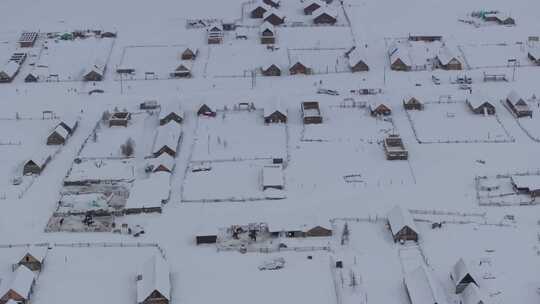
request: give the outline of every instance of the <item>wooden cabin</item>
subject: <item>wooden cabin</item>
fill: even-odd
[[[198,54],[198,49],[190,47],[187,47],[181,54],[181,59],[184,60],[195,60]]]
[[[533,114],[531,109],[525,100],[519,96],[519,95],[516,91],[512,90],[508,95],[506,99],[506,104],[516,117],[520,118],[521,117],[531,117],[532,119],[532,114]]]
[[[450,272],[450,277],[452,281],[454,286],[454,290],[455,294],[459,294],[463,292],[468,285],[473,284],[477,286],[479,281],[476,279],[476,275],[471,272],[470,267],[461,257],[456,263],[453,268],[451,274]]]
[[[147,261],[140,270],[136,278],[137,304],[169,304],[170,302],[171,285],[170,278],[170,270],[164,258],[158,255],[155,255]]]
[[[17,264],[20,266],[24,266],[33,271],[41,271],[44,263],[48,248],[45,246],[40,247],[34,246],[30,246],[28,249],[18,262]]]
[[[474,114],[481,114],[494,115],[496,111],[495,107],[492,103],[488,101],[488,99],[480,95],[473,95],[469,97],[467,97],[466,102],[470,109]]]
[[[46,144],[49,145],[62,145],[66,142],[69,135],[69,133],[65,128],[60,125],[59,125],[48,135]]]
[[[337,21],[338,16],[337,11],[328,7],[322,7],[313,12],[314,19],[313,20],[314,24],[323,24],[334,25]]]
[[[413,241],[418,242],[418,231],[415,224],[411,214],[408,210],[404,209],[401,206],[397,205],[387,214],[388,224],[389,228],[392,234],[395,243],[396,242]]]
[[[391,115],[391,108],[385,104],[375,102],[377,103],[371,103],[369,107],[371,116],[387,116]]]
[[[254,19],[259,19],[263,18],[264,14],[272,8],[262,3],[259,3],[250,13],[250,17]]]
[[[332,230],[328,228],[323,227],[323,226],[318,225],[305,231],[305,236],[308,237],[327,237],[332,236]]]
[[[409,110],[423,110],[424,105],[419,100],[419,99],[413,96],[408,96],[403,99],[403,105],[404,109]]]
[[[25,162],[23,166],[23,170],[22,174],[27,175],[32,174],[37,175],[41,174],[49,162],[51,161],[52,157],[47,151],[43,150],[44,151],[38,151],[38,153],[36,154],[30,159]]]
[[[318,0],[311,0],[309,1],[308,1],[304,8],[304,14],[307,15],[312,15],[313,13],[314,12],[325,5],[322,1]]]
[[[271,63],[261,67],[261,72],[263,76],[281,76],[281,71],[280,67],[275,64]]]
[[[261,26],[260,29],[260,38],[261,44],[275,44],[276,39],[275,30],[274,26],[268,22],[265,21]]]
[[[209,105],[205,104],[202,104],[197,111],[197,115],[200,116],[204,116],[215,117],[217,113],[215,112],[217,111],[213,110],[212,109]]]
[[[274,9],[270,9],[263,14],[263,19],[273,25],[276,26],[283,24],[285,21],[285,17],[281,12]]]
[[[296,75],[301,74],[308,75],[312,74],[312,72],[311,68],[299,61],[296,61],[289,69],[289,74],[292,75]]]
[[[285,111],[281,110],[282,109],[278,106],[279,107],[265,107],[264,110],[264,120],[266,124],[277,123],[287,123],[287,116]]]

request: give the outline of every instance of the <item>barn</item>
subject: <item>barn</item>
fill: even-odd
[[[436,57],[437,66],[445,70],[462,70],[463,66],[461,61],[458,56],[455,55],[449,47],[445,46],[443,46],[439,51]]]
[[[304,8],[304,14],[307,15],[312,15],[314,11],[315,11],[324,6],[326,4],[319,0],[311,0],[307,2]]]
[[[478,94],[477,94],[467,97],[466,102],[472,112],[475,114],[494,115],[496,111],[495,106],[485,97]]]
[[[519,95],[515,90],[512,90],[508,95],[506,99],[506,103],[507,105],[516,117],[520,118],[521,117],[531,117],[532,119],[532,111],[526,101],[522,98]]]
[[[153,173],[160,172],[166,172],[170,173],[174,170],[175,162],[174,158],[169,154],[168,153],[164,153],[155,158],[151,159],[150,164],[151,162],[152,171]]]
[[[18,262],[17,265],[24,266],[33,271],[41,271],[43,267],[44,262],[47,252],[48,248],[45,246],[30,246],[23,256]]]
[[[264,21],[266,21],[275,26],[277,26],[284,23],[285,19],[285,16],[281,12],[277,10],[272,8],[264,13],[263,16]]]
[[[289,73],[290,75],[294,75],[301,74],[308,75],[312,74],[312,70],[310,67],[298,60],[289,68]]]
[[[69,135],[68,131],[63,127],[61,125],[57,125],[53,131],[48,135],[46,144],[49,145],[64,145]]]
[[[273,63],[269,63],[267,64],[262,66],[261,68],[261,72],[263,76],[281,76],[281,68],[277,65]]]
[[[275,33],[275,29],[273,25],[266,21],[261,25],[260,30],[260,36],[261,44],[275,44],[276,37]]]
[[[102,81],[103,79],[106,67],[105,63],[102,62],[98,60],[87,70],[84,72],[83,79],[85,81]]]
[[[181,59],[184,60],[195,60],[198,54],[198,49],[193,47],[186,47],[183,52],[182,50],[181,56]]]
[[[398,204],[387,214],[388,224],[394,240],[394,242],[414,241],[418,241],[418,231],[415,224],[411,214],[408,210],[402,208]]]
[[[325,24],[332,25],[336,23],[337,21],[338,15],[337,10],[334,9],[330,7],[320,7],[320,8],[314,11],[313,14],[314,18],[313,20],[314,24]]]
[[[172,103],[169,103],[161,105],[160,109],[159,118],[160,125],[164,125],[172,121],[173,121],[179,124],[182,124],[184,117],[184,113],[180,106],[180,105]]]
[[[29,269],[25,266],[18,266],[14,274],[14,278],[12,282],[7,286],[7,290],[4,294],[0,299],[0,303],[6,303],[11,300],[15,301],[15,302],[24,304],[28,302],[32,294],[35,283],[36,277],[34,273]]]
[[[409,95],[403,99],[403,105],[404,109],[409,110],[423,110],[424,105],[423,104],[419,99],[411,95]]]
[[[476,279],[476,275],[471,272],[468,264],[461,258],[456,262],[450,274],[450,278],[452,279],[453,285],[455,289],[454,292],[458,294],[462,293],[467,287],[468,285],[473,284],[477,286],[479,281]]]
[[[323,227],[323,226],[318,225],[316,226],[311,228],[305,231],[305,236],[308,237],[327,237],[332,236],[332,230],[328,228]]]
[[[358,48],[355,47],[354,49],[346,54],[351,72],[354,72],[369,71],[369,67],[366,62],[366,58],[364,52]]]
[[[52,157],[48,152],[43,150],[44,151],[39,151],[30,159],[25,162],[23,166],[23,175],[27,175],[32,174],[39,175],[45,168],[47,164],[51,161]]]
[[[146,261],[140,270],[136,278],[137,304],[169,304],[170,300],[171,285],[170,280],[170,272],[169,267],[163,257],[156,255]]]
[[[534,198],[535,197],[540,196],[540,175],[511,175],[511,181],[514,191],[520,194],[525,194],[529,195]]]

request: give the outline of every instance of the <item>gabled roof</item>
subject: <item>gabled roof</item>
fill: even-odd
[[[163,296],[168,299],[170,299],[170,292],[171,288],[170,281],[170,273],[169,268],[165,260],[161,256],[155,255],[146,262],[145,262],[140,272],[142,279],[137,282],[137,303],[141,303],[149,297],[154,291],[158,291]]]
[[[8,290],[12,290],[22,297],[26,299],[29,294],[34,282],[35,278],[35,274],[29,269],[25,265],[20,265],[15,272],[14,279],[9,286]]]
[[[273,33],[275,33],[275,29],[274,25],[273,25],[267,21],[265,21],[261,24],[260,29],[260,33],[262,33],[266,30],[268,30],[272,32]]]
[[[67,138],[69,134],[68,130],[61,125],[57,125],[53,131],[51,132],[49,136],[53,134],[54,133],[56,133],[64,139],[64,140],[67,139]]]
[[[479,288],[474,284],[469,284],[464,290],[461,295],[463,299],[463,304],[484,304],[486,303],[484,299],[484,297]]]
[[[415,270],[405,273],[404,279],[407,290],[411,300],[411,304],[444,304],[447,302],[439,294],[437,288],[436,283],[431,275],[427,271],[423,266],[418,266]]]
[[[529,54],[536,60],[540,60],[540,47],[536,46],[534,47],[530,47],[528,50],[528,54]]]
[[[273,98],[272,100],[268,102],[265,106],[263,110],[263,117],[267,117],[277,111],[281,113],[286,116],[287,114],[285,110],[285,108],[279,99]]]
[[[40,167],[42,167],[47,163],[51,156],[50,152],[44,149],[38,149],[33,155],[31,158],[27,159],[26,163],[27,162],[31,161],[33,162]]]
[[[281,19],[283,19],[285,18],[284,14],[280,11],[276,9],[272,8],[268,9],[263,15],[263,19],[267,19],[269,16],[274,15]]]
[[[180,105],[181,104],[176,103],[173,101],[174,102],[165,103],[161,104],[160,107],[159,118],[160,120],[164,118],[170,114],[173,113],[177,114],[178,116],[182,118],[184,117],[184,113]]]
[[[13,78],[18,71],[20,67],[20,66],[17,62],[13,61],[8,61],[3,67],[0,71],[0,74],[5,74],[3,75],[7,78]]]
[[[167,153],[162,153],[161,155],[156,158],[151,159],[150,163],[154,166],[154,169],[160,166],[161,165],[168,169],[168,170],[172,170],[174,166],[175,161],[173,157]]]
[[[220,23],[213,23],[208,26],[207,31],[212,32],[222,32],[223,30],[223,25]]]
[[[540,190],[540,175],[512,175],[511,178],[512,183],[518,188],[524,189],[528,189],[530,191],[536,191]]]
[[[317,6],[322,7],[326,5],[327,4],[320,0],[309,0],[311,1],[307,1],[304,7],[305,8],[309,7],[313,5],[319,5]]]
[[[366,57],[365,53],[362,48],[356,47],[355,49],[351,51],[348,55],[349,65],[352,67],[356,65],[361,62],[366,63]]]
[[[450,63],[451,61],[456,60],[459,62],[461,62],[459,59],[449,47],[445,46],[444,46],[439,49],[439,50],[437,57],[441,64],[446,65]]]
[[[156,133],[156,137],[154,145],[154,152],[158,152],[162,147],[166,146],[174,151],[176,151],[180,137],[181,133],[181,128],[178,124],[174,123],[170,124],[163,125],[157,128]]]
[[[527,104],[524,99],[522,99],[518,93],[514,90],[513,90],[508,94],[507,99],[514,105],[527,105]]]
[[[396,47],[396,48],[392,50],[389,52],[390,56],[390,60],[391,64],[395,63],[399,59],[404,65],[408,66],[412,66],[412,60],[410,55],[408,51],[407,51],[402,48]]]
[[[33,257],[38,261],[41,262],[43,262],[47,253],[48,248],[45,246],[30,246],[24,253],[23,258],[22,256],[21,261],[25,256],[29,255]]]
[[[455,285],[459,284],[464,278],[468,275],[477,283],[475,276],[470,270],[469,265],[462,259],[464,258],[460,258],[453,267],[452,276]]]
[[[104,74],[106,65],[105,64],[102,60],[98,59],[96,60],[95,60],[93,64],[88,68],[84,74],[87,75],[93,72],[103,76]]]
[[[485,105],[488,106],[493,106],[493,105],[491,102],[490,103],[488,98],[480,94],[476,93],[467,98],[467,102],[475,109],[477,109]]]
[[[387,217],[392,233],[396,233],[403,229],[404,227],[408,227],[414,231],[418,231],[414,222],[414,220],[410,212],[398,205],[397,205],[391,209],[391,210],[387,215]]]
[[[182,60],[177,66],[175,70],[176,71],[191,71],[193,65],[191,61]]]
[[[338,15],[337,9],[334,8],[330,6],[321,6],[321,7],[314,11],[313,14],[314,18],[316,18],[324,14],[325,14],[334,18],[335,19],[337,19]]]

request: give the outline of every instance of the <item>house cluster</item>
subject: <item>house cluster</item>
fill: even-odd
[[[456,70],[463,70],[463,60],[452,47],[442,41],[442,36],[427,36],[411,35],[407,41],[394,41],[390,46],[388,50],[388,55],[390,62],[390,69],[397,71],[414,71],[431,69]]]
[[[506,97],[503,101],[505,105],[513,115],[517,118],[528,117],[532,117],[533,113],[531,108],[527,101],[520,96],[515,90],[512,90]],[[469,108],[474,114],[489,115],[494,115],[496,111],[494,104],[489,98],[485,96],[480,93],[474,93],[466,98],[466,102]]]
[[[271,240],[278,238],[297,238],[320,237],[327,237],[332,236],[333,230],[329,227],[315,224],[311,225],[301,225],[289,227],[276,226],[271,229],[267,223],[262,222],[260,223],[252,223],[245,225],[234,225],[220,230],[220,233],[216,234],[211,234],[197,235],[195,239],[197,245],[206,244],[235,245],[249,244]]]
[[[0,82],[8,83],[12,81],[19,72],[21,68],[22,64],[23,64],[27,57],[26,53],[17,52],[12,54],[9,60],[4,65],[0,71]]]
[[[486,12],[482,14],[481,15],[481,19],[486,22],[493,22],[500,25],[515,25],[516,23],[515,19],[510,16],[510,15],[500,12]]]
[[[274,26],[282,25],[285,21],[285,17],[283,13],[279,9],[280,5],[280,1],[268,0],[260,0],[255,3],[250,12],[250,17],[254,19],[262,19],[264,23],[265,21]]]
[[[290,64],[288,69],[289,75],[309,75],[313,73],[312,65],[302,58],[294,57],[291,64]],[[284,74],[282,70],[286,64],[278,63],[279,60],[269,59],[266,63],[262,65],[260,69],[263,76],[280,76]]]
[[[171,300],[171,276],[169,267],[165,259],[159,255],[155,255],[145,262],[140,268],[136,277],[136,294],[137,304],[169,304]]]
[[[78,125],[78,119],[63,118],[57,126],[48,134],[46,141],[46,145],[57,146],[64,145],[69,137],[74,133]],[[40,175],[47,165],[52,159],[54,151],[49,149],[38,149],[32,156],[24,162],[22,169],[22,175]]]
[[[331,4],[332,1],[311,0],[303,3],[303,11],[306,16],[312,17],[313,24],[320,25],[326,24],[331,25],[335,24],[338,19],[338,15],[337,8]],[[284,23],[286,18],[283,13],[279,10],[280,2],[273,0],[258,0],[250,11],[250,17],[254,19],[261,19],[265,22],[268,22],[273,25],[276,26]]]
[[[29,303],[33,293],[37,278],[43,267],[48,248],[44,247],[30,246],[25,252],[24,254],[16,264],[13,264],[13,275],[11,281],[6,282],[2,280],[2,285],[6,284],[5,292],[2,295],[0,299],[0,303],[5,304],[20,304]]]

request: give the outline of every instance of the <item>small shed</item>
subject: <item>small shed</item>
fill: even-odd
[[[169,267],[163,257],[155,255],[144,263],[137,276],[136,280],[137,300],[137,304],[169,304],[170,300],[171,285],[170,280],[170,272]]]
[[[30,246],[25,252],[17,264],[20,266],[24,266],[33,271],[40,271],[42,270],[45,259],[48,249],[46,246]]]
[[[263,76],[281,76],[281,69],[277,64],[273,63],[267,63],[261,67],[261,72]]]
[[[478,286],[478,280],[476,280],[475,275],[471,272],[468,264],[461,258],[456,262],[453,268],[450,274],[450,278],[452,279],[455,289],[454,291],[457,295],[461,293],[471,284]]]
[[[57,125],[53,131],[48,135],[46,144],[49,145],[64,145],[69,135],[68,131],[63,127],[61,125]]]
[[[409,95],[403,99],[403,105],[404,109],[409,110],[423,110],[424,105],[423,104],[419,99],[414,96],[410,95]]]
[[[155,158],[151,159],[152,172],[154,173],[159,172],[166,172],[170,173],[174,170],[175,164],[175,160],[170,154],[166,153],[162,153],[162,154]]]
[[[199,235],[197,236],[196,237],[196,245],[207,244],[213,244],[217,243],[217,235]]]
[[[394,242],[413,241],[418,241],[418,231],[415,224],[411,214],[408,210],[404,209],[401,206],[397,205],[391,209],[387,216],[389,227],[393,237]]]
[[[313,20],[314,24],[325,24],[332,25],[336,23],[337,21],[338,15],[337,10],[328,6],[324,7],[321,7],[315,11],[313,13],[314,18]]]
[[[351,69],[351,72],[354,72],[369,71],[369,67],[366,62],[366,57],[362,49],[356,47],[346,54],[347,58],[348,57],[349,68]]]
[[[106,65],[98,59],[95,63],[84,72],[83,79],[85,81],[102,81],[105,74]]]
[[[485,97],[481,95],[477,94],[476,94],[468,97],[467,96],[466,102],[472,112],[475,114],[494,115],[496,111],[495,106]]]
[[[371,116],[387,116],[391,115],[391,107],[381,102],[375,102],[377,101],[370,103],[369,108]]]
[[[486,301],[484,300],[484,296],[476,284],[469,284],[464,290],[461,295],[461,299],[459,304],[486,304]]]
[[[200,105],[198,110],[197,111],[197,115],[200,116],[204,116],[215,117],[216,115],[216,111],[211,108],[208,104],[204,103]]]
[[[403,50],[403,49],[397,47],[392,49],[391,50],[389,54],[390,62],[390,67],[392,70],[399,71],[410,71],[412,68],[412,61],[408,52]]]
[[[455,55],[455,53],[447,46],[443,46],[439,51],[436,57],[437,64],[441,69],[448,70],[462,70],[463,66],[461,61],[459,57]]]
[[[30,159],[25,162],[23,166],[23,175],[27,175],[32,174],[39,175],[43,171],[47,164],[51,161],[52,157],[48,152],[44,150],[40,150]]]
[[[273,25],[266,21],[261,25],[260,30],[260,36],[261,44],[275,44],[276,37],[275,33],[275,29]]]
[[[177,124],[166,124],[158,127],[156,131],[156,135],[153,152],[154,157],[158,157],[164,153],[166,153],[173,157],[176,157],[178,147],[181,136],[181,127]]]
[[[20,64],[15,61],[10,60],[4,65],[0,71],[0,82],[11,82],[15,77],[18,73],[20,69]]]
[[[172,121],[173,121],[179,124],[182,124],[184,117],[184,113],[179,104],[173,103],[168,103],[161,105],[160,109],[159,118],[160,125],[164,125]]]
[[[5,293],[0,299],[0,302],[5,303],[11,300],[20,303],[26,303],[29,301],[32,294],[35,283],[36,277],[34,273],[29,269],[25,266],[18,266],[14,274],[14,280],[9,284]]]
[[[299,60],[297,60],[289,69],[289,73],[290,75],[294,75],[301,74],[308,75],[312,74],[312,70],[308,65],[304,63]]]
[[[127,127],[131,118],[131,114],[132,113],[123,111],[121,112],[115,112],[110,116],[109,121],[109,127],[118,126],[122,126]]]
[[[262,169],[262,187],[263,191],[267,189],[271,189],[282,190],[284,189],[284,184],[283,167],[279,163],[274,165],[265,165]]]
[[[525,194],[529,195],[534,198],[535,197],[540,196],[540,175],[511,175],[511,181],[514,191],[521,194]]]
[[[519,118],[522,117],[531,117],[532,119],[532,111],[526,101],[522,98],[519,95],[515,90],[512,90],[508,95],[506,99],[506,103],[515,116]]]
[[[324,121],[323,120],[318,102],[314,101],[305,101],[307,102],[302,102],[301,107],[302,116],[303,120],[303,124],[320,124]]]
[[[192,65],[191,61],[181,61],[170,75],[173,78],[191,78],[192,76]]]
[[[39,76],[31,72],[29,73],[28,73],[24,80],[26,82],[37,82],[39,78]]]
[[[187,47],[182,51],[181,55],[181,59],[184,60],[195,60],[199,52],[197,48],[191,47]]]
[[[263,16],[264,21],[266,21],[275,26],[277,26],[283,24],[285,20],[285,17],[282,12],[279,11],[273,8],[264,13]]]

